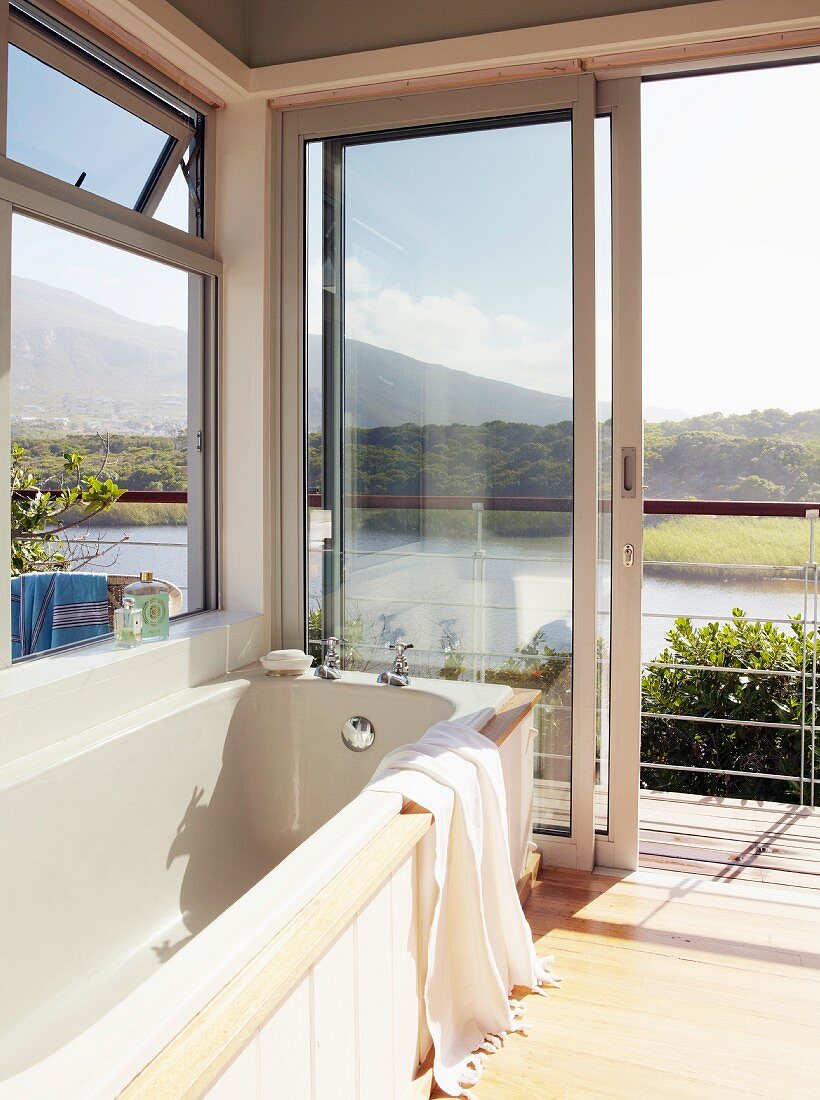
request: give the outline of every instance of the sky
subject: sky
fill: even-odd
[[[818,363],[820,316],[816,301],[820,258],[820,142],[816,135],[816,104],[820,98],[820,64],[644,83],[642,105],[644,404],[685,413],[783,407],[791,411],[820,406]],[[347,334],[426,360],[558,394],[571,394],[571,273],[569,125],[565,122],[463,135],[396,141],[348,149],[346,164]],[[606,131],[599,123],[596,180],[598,224],[599,355],[607,348],[608,234],[600,222],[607,212]],[[318,332],[320,320],[321,255],[318,230],[310,241],[310,329]],[[314,226],[322,224],[313,193]],[[315,162],[310,175],[314,187],[320,176]]]
[[[8,156],[74,184],[83,170],[87,172],[84,188],[129,206],[133,205],[166,140],[166,134],[11,45],[9,52]],[[80,294],[138,321],[187,329],[188,312],[188,276],[176,269],[16,214],[13,220],[12,274],[42,281]],[[181,227],[187,227],[188,203],[186,187],[179,171],[156,212],[157,219]]]
[[[642,96],[644,386],[646,402],[693,411],[745,412],[753,408],[782,407],[789,411],[820,407],[820,137],[817,126],[817,106],[820,101],[820,64],[645,83]]]
[[[345,153],[346,334],[427,361],[559,394],[571,393],[572,251],[571,222],[571,134],[568,120],[483,131],[389,141],[351,147]],[[322,157],[318,145],[311,150],[313,231],[309,243],[310,330],[318,332],[321,316],[321,207],[316,198]]]
[[[644,83],[642,98],[644,404],[687,412],[741,412],[773,405],[793,410],[820,406],[818,271],[820,259],[820,147],[816,127],[816,104],[820,98],[820,64]],[[570,124],[563,120],[459,134],[364,144],[346,150],[346,334],[419,358],[552,393],[571,395],[572,246]],[[13,272],[77,291],[136,320],[186,327],[188,279],[177,270],[15,215]],[[16,87],[9,118],[10,152],[69,179],[79,165],[96,169],[98,190],[124,194],[153,154],[157,132],[138,120],[125,127],[93,98],[71,106],[62,123],[38,110],[37,83],[54,77],[21,55],[11,65]],[[320,147],[309,151],[309,328],[319,331],[321,285]],[[607,147],[597,144],[599,345],[602,356],[607,346],[607,234],[600,218],[607,212]],[[178,179],[159,212],[162,219],[181,225],[187,199]],[[81,140],[60,143],[70,119],[83,119]],[[53,153],[55,163],[39,164],[46,150]]]

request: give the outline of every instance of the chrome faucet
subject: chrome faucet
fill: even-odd
[[[410,682],[409,671],[409,664],[404,655],[406,651],[414,648],[413,643],[397,643],[388,645],[388,649],[395,652],[395,656],[391,670],[380,673],[377,678],[377,683],[397,687],[407,686]]]
[[[315,669],[314,676],[328,680],[337,680],[341,678],[342,672],[339,663],[339,656],[338,647],[344,644],[344,640],[331,636],[323,640],[322,645],[326,648],[322,663]]]

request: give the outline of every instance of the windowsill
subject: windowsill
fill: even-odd
[[[0,707],[3,717],[0,739],[0,765],[98,724],[111,720],[172,693],[207,682],[256,660],[266,650],[267,632],[264,616],[253,611],[215,611],[192,615],[171,626],[171,636],[166,640],[142,644],[132,649],[117,649],[111,636],[96,642],[59,651],[0,670]]]
[[[169,638],[161,641],[144,642],[132,649],[118,648],[110,635],[98,640],[90,641],[17,661],[10,668],[0,671],[0,700],[20,690],[26,690],[64,677],[105,668],[140,655],[148,649],[157,652],[173,647],[177,643],[218,628],[230,626],[256,618],[253,612],[211,611],[191,614],[175,624],[172,620]]]

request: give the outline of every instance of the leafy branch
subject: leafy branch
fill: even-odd
[[[26,449],[13,442],[11,453],[11,521],[12,575],[33,571],[64,570],[86,564],[106,552],[86,531],[73,540],[80,549],[70,559],[65,552],[65,532],[90,524],[95,516],[109,509],[125,492],[106,473],[111,451],[109,436],[98,435],[102,456],[95,473],[87,473],[85,454],[76,450],[64,451],[62,466],[53,484],[28,465]]]

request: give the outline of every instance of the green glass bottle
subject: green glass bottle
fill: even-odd
[[[149,571],[142,571],[139,580],[125,587],[124,593],[133,598],[135,607],[140,610],[142,617],[142,641],[154,641],[169,638],[170,604],[170,591],[168,586],[162,582],[154,579],[153,573]]]

